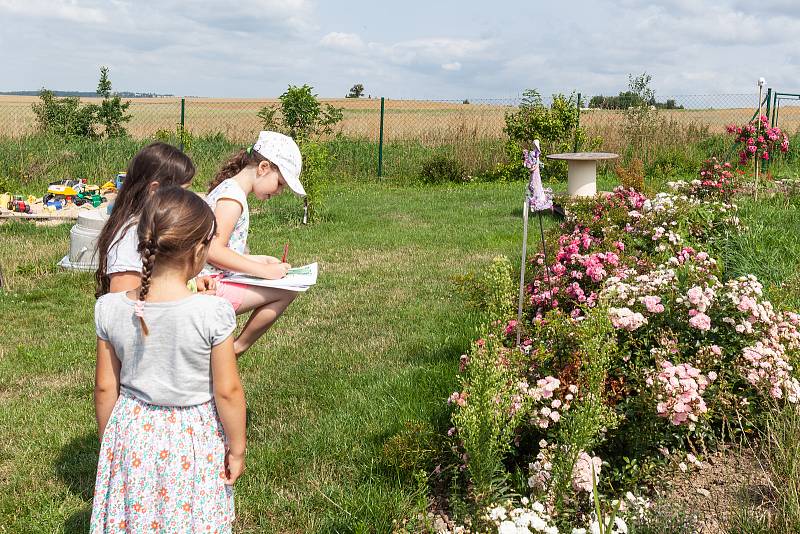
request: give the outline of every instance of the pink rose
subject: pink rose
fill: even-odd
[[[711,327],[711,320],[709,316],[703,313],[698,313],[690,318],[689,321],[689,325],[700,330],[705,331],[709,330]]]

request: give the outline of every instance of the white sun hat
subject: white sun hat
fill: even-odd
[[[253,149],[273,163],[278,167],[288,187],[296,194],[300,196],[306,196],[306,193],[299,179],[302,167],[302,158],[298,145],[291,137],[274,131],[261,131]]]

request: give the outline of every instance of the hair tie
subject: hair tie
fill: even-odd
[[[248,155],[252,155],[253,146],[248,146],[246,150],[246,151]]]
[[[134,312],[137,317],[142,318],[143,318],[144,312],[144,308],[145,302],[142,300],[137,300],[134,307]]]

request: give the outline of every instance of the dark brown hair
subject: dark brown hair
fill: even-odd
[[[144,302],[149,291],[151,279],[156,263],[172,263],[188,265],[194,258],[193,254],[198,244],[208,245],[216,231],[216,223],[214,213],[204,200],[194,193],[175,186],[159,188],[142,211],[137,228],[139,242],[138,249],[142,259],[142,279],[137,299]],[[139,317],[144,335],[149,333],[143,317]]]
[[[236,175],[248,166],[254,166],[259,164],[263,161],[267,161],[273,169],[277,169],[277,166],[251,147],[246,149],[242,149],[226,161],[210,183],[207,191],[210,192],[225,180],[231,178]]]
[[[175,147],[166,143],[156,142],[148,145],[140,150],[129,163],[124,183],[117,196],[113,210],[98,238],[99,266],[95,274],[96,284],[96,298],[110,291],[110,277],[106,274],[108,253],[114,243],[115,237],[123,234],[127,227],[135,223],[135,219],[140,215],[149,195],[149,187],[152,182],[158,182],[161,187],[173,185],[182,185],[190,183],[195,173],[195,167],[190,158]]]

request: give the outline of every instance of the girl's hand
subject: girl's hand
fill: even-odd
[[[232,486],[241,475],[244,472],[245,464],[244,454],[233,454],[230,450],[226,449],[225,458],[225,484]]]
[[[271,264],[280,263],[279,259],[271,256],[263,255],[247,255],[248,259],[262,263]]]
[[[197,289],[197,293],[216,294],[217,284],[217,278],[213,276],[199,276],[195,278]]]
[[[259,271],[258,276],[267,279],[280,279],[286,276],[292,264],[287,263],[282,263],[273,263],[263,266]]]

